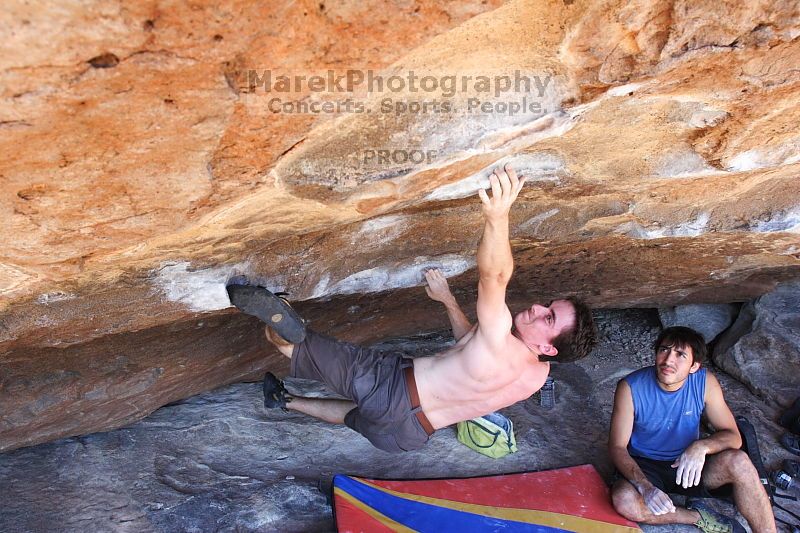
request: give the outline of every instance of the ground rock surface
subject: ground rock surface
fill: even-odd
[[[660,327],[654,310],[604,311],[599,317],[601,343],[592,355],[578,363],[553,366],[557,401],[554,410],[542,410],[535,396],[501,411],[513,420],[519,452],[496,461],[478,454],[457,442],[453,427],[437,431],[423,450],[397,455],[383,453],[346,427],[329,425],[299,414],[277,410],[264,411],[259,383],[237,383],[163,407],[140,422],[114,431],[67,439],[0,454],[0,492],[6,497],[0,509],[0,530],[11,533],[47,531],[69,532],[120,531],[155,532],[192,531],[332,531],[334,526],[327,491],[335,472],[377,477],[414,478],[471,476],[546,469],[589,463],[594,464],[606,480],[611,480],[612,468],[605,450],[615,384],[628,373],[653,362],[651,345]],[[756,427],[767,468],[778,468],[782,459],[790,456],[776,442],[782,430],[775,422],[779,412],[722,372],[716,371],[734,413],[747,416]],[[379,345],[387,351],[418,355],[437,351],[451,342],[446,332],[394,339]],[[312,383],[294,380],[288,386],[297,393],[324,395],[325,391]],[[644,527],[651,532],[687,532],[696,530],[686,526]],[[720,511],[733,513],[730,503],[713,502]],[[796,513],[800,505],[789,503]]]
[[[691,328],[700,333],[707,344],[712,342],[717,336],[731,326],[738,314],[740,306],[735,304],[686,304],[673,307],[658,308],[659,318],[663,327],[683,326]]]
[[[491,167],[509,161],[530,179],[510,217],[517,272],[509,301],[514,306],[574,293],[601,307],[654,306],[747,300],[800,273],[800,201],[798,115],[800,6],[791,0],[729,3],[650,0],[463,2],[191,2],[66,2],[53,9],[14,0],[0,14],[0,33],[7,51],[0,60],[0,400],[0,451],[126,424],[169,402],[282,365],[256,354],[264,348],[258,335],[241,333],[244,319],[231,317],[222,283],[233,273],[261,274],[272,289],[287,289],[320,328],[360,341],[434,328],[420,299],[421,269],[435,265],[444,269],[460,294],[475,294],[475,253],[482,222],[475,195]],[[349,72],[418,79],[400,89],[302,85],[282,93],[264,77],[341,75]],[[472,80],[449,91],[442,79]],[[486,90],[473,82],[483,74],[495,85]],[[513,81],[511,90],[499,89],[503,75]],[[420,91],[424,75],[438,83]],[[511,103],[525,104],[525,111],[510,113]],[[518,74],[531,83],[515,85]]]
[[[798,379],[800,375],[800,282],[781,284],[777,289],[751,302],[745,304],[736,322],[718,341],[713,354],[715,363],[746,385],[754,393],[767,400],[783,407],[791,405],[800,394]]]

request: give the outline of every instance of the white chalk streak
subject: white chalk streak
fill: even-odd
[[[708,164],[706,160],[696,152],[688,147],[682,147],[663,155],[656,169],[656,176],[668,178],[676,177],[703,176],[725,174],[726,172],[717,169]]]
[[[751,231],[758,232],[781,232],[800,233],[800,207],[792,210],[776,215],[765,221],[759,221],[750,226]]]
[[[612,97],[618,96],[622,96],[636,91],[645,85],[641,83],[632,83],[610,88],[605,94]]]
[[[800,159],[800,137],[796,137],[777,145],[759,148],[754,148],[736,155],[729,160],[727,166],[728,170],[733,171],[747,171],[762,168],[768,168],[797,163]]]
[[[378,292],[398,288],[404,288],[422,285],[424,281],[424,271],[431,268],[439,268],[446,277],[451,277],[462,273],[474,267],[475,263],[474,257],[467,258],[454,254],[447,254],[442,256],[430,257],[418,257],[409,265],[392,268],[384,266],[372,268],[355,273],[337,282],[326,291],[328,295]]]
[[[45,304],[45,305],[50,303],[69,300],[77,298],[77,295],[71,293],[57,292],[48,293],[42,294],[36,299],[39,304]]]
[[[539,227],[543,221],[557,214],[560,210],[555,208],[539,214],[535,216],[522,223],[518,227],[518,229],[528,232],[536,233]]]
[[[494,168],[501,167],[508,162],[518,174],[527,177],[527,182],[534,182],[551,181],[557,183],[561,182],[556,174],[564,171],[564,165],[561,159],[551,154],[543,153],[541,154],[524,154],[504,157],[472,175],[456,182],[440,187],[431,192],[424,200],[429,201],[435,201],[448,200],[467,197],[476,194],[479,189],[485,189],[489,187],[489,175]]]
[[[226,281],[234,275],[244,273],[247,265],[241,264],[195,270],[190,270],[190,263],[186,261],[165,263],[155,273],[155,283],[168,300],[184,304],[193,311],[202,312],[224,309],[231,306],[225,287]],[[281,290],[283,287],[267,287],[276,290]]]
[[[671,226],[654,228],[646,228],[638,223],[627,223],[620,227],[617,231],[628,235],[633,238],[640,239],[654,239],[668,237],[692,237],[704,234],[711,216],[707,213],[702,213],[693,220],[675,226]]]

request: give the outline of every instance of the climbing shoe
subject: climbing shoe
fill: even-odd
[[[292,399],[287,397],[287,392],[282,381],[277,378],[274,374],[267,372],[265,375],[263,382],[264,404],[266,408],[271,409],[278,408],[287,409],[287,403]]]
[[[688,509],[696,510],[700,514],[700,518],[694,525],[702,531],[706,533],[747,533],[741,524],[733,518],[723,515],[712,509],[702,502],[694,499]]]
[[[306,333],[304,321],[281,295],[273,293],[262,286],[252,285],[245,276],[237,276],[232,278],[227,282],[226,287],[231,304],[244,313],[257,317],[273,329],[280,337],[293,344],[301,343],[305,338]]]

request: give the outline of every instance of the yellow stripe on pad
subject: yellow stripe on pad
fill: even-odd
[[[372,508],[338,487],[334,487],[334,494],[341,497],[345,500],[359,509],[383,525],[395,531],[402,533],[415,533],[415,530],[411,529],[400,523],[395,521]]]

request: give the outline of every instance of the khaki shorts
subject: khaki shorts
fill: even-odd
[[[345,424],[367,438],[375,447],[388,452],[399,452],[420,449],[430,438],[415,415],[419,408],[412,409],[403,369],[413,365],[412,360],[398,355],[388,354],[341,341],[308,330],[305,340],[293,348],[290,376],[323,382],[336,393],[355,402],[358,406],[345,415]]]

